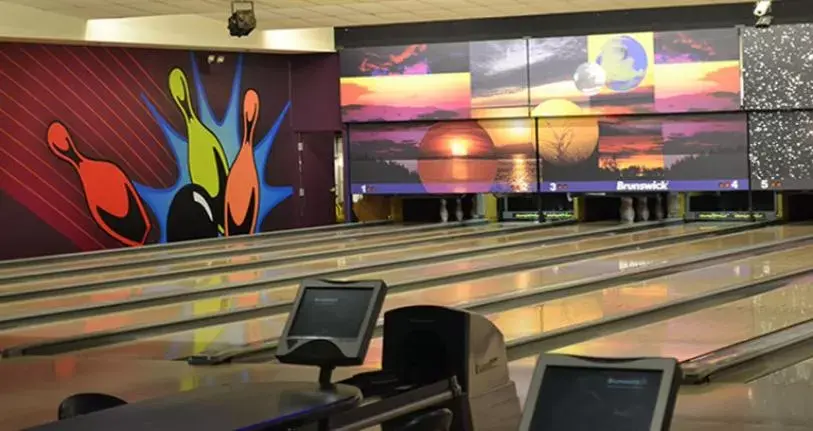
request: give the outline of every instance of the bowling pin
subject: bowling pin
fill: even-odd
[[[462,198],[458,197],[456,200],[456,218],[458,222],[462,222],[463,221],[463,217]]]
[[[657,194],[656,197],[655,220],[659,221],[664,219],[665,215],[664,207],[663,203],[662,196],[661,194]]]
[[[440,204],[440,217],[442,222],[444,223],[448,222],[449,214],[447,208],[447,206],[446,199],[441,199]]]
[[[637,197],[636,200],[637,201],[636,210],[638,220],[646,222],[650,219],[650,214],[648,204],[648,198],[645,196],[641,197]]]
[[[669,218],[675,218],[680,217],[680,196],[676,193],[669,193],[667,196],[667,206],[668,210],[667,212]]]
[[[188,155],[188,163],[192,183],[200,185],[212,197],[216,221],[222,232],[224,224],[223,220],[224,212],[225,186],[229,170],[227,160],[222,145],[212,131],[201,122],[194,111],[191,94],[186,76],[181,69],[176,68],[170,72],[169,81],[170,92],[175,102],[179,108],[186,123],[189,148]]]
[[[620,218],[622,222],[626,223],[630,223],[634,222],[635,216],[635,212],[633,206],[633,201],[631,197],[625,197],[627,196],[621,198],[620,213]]]
[[[102,230],[123,244],[130,246],[139,246],[145,243],[151,228],[151,222],[141,199],[127,175],[116,165],[110,162],[91,159],[79,152],[69,132],[61,122],[54,122],[48,127],[47,136],[49,147],[53,154],[73,167],[79,176],[90,215]]]
[[[255,162],[253,145],[256,126],[259,116],[259,97],[255,90],[251,89],[244,94],[243,109],[243,138],[240,150],[229,172],[225,193],[225,202],[224,227],[226,236],[253,233],[256,226],[259,203],[259,179]]]

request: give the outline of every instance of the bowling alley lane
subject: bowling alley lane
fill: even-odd
[[[704,239],[647,250],[633,251],[581,261],[422,289],[417,291],[389,294],[385,302],[385,310],[414,304],[431,304],[449,306],[463,306],[470,302],[522,291],[544,292],[564,283],[627,272],[642,267],[677,262],[705,254],[775,240],[795,234],[811,233],[811,229],[796,229],[791,226],[779,226],[721,237]],[[495,314],[493,320],[507,327],[506,334],[528,334],[548,331],[629,312],[700,293],[719,287],[758,278],[762,273],[751,268],[755,265],[761,270],[765,264],[786,271],[797,269],[800,264],[798,260],[782,260],[812,252],[813,245],[742,262],[715,266],[698,271],[630,284]],[[83,355],[104,355],[145,358],[172,358],[238,347],[264,340],[274,339],[281,333],[287,314],[209,327],[79,352]],[[54,330],[44,330],[39,334],[17,335],[0,341],[0,346],[34,340],[38,337],[56,337]],[[70,333],[69,325],[78,329],[78,323],[66,322],[64,328]],[[290,286],[287,298],[294,298],[296,287]],[[397,284],[399,280],[384,278],[389,284]],[[145,313],[140,319],[150,319]]]
[[[176,281],[133,282],[126,287],[95,290],[89,293],[83,293],[10,303],[0,306],[0,320],[55,311],[101,305],[128,300],[162,297],[249,283],[272,282],[276,280],[310,276],[316,273],[328,271],[348,270],[377,264],[396,263],[415,257],[446,256],[450,258],[455,251],[481,249],[485,252],[491,247],[516,242],[547,239],[575,233],[607,230],[605,224],[587,224],[563,226],[484,238],[473,238],[401,248],[396,250],[375,252],[315,260],[304,263],[293,263],[268,267],[258,270],[230,270],[205,276],[180,278]],[[529,246],[521,252],[515,251],[490,254],[488,259],[474,257],[421,265],[421,271],[417,271],[412,267],[405,267],[406,276],[424,278],[430,275],[456,273],[504,265],[509,262],[559,256],[565,253],[610,248],[621,244],[690,233],[710,228],[702,224],[688,224],[624,234],[615,234],[608,232],[603,236],[547,246]],[[0,292],[6,293],[23,290],[4,289],[0,286]],[[496,256],[503,260],[495,260],[490,256]]]
[[[254,243],[248,247],[230,246],[220,251],[234,251],[238,253],[229,257],[218,257],[217,254],[204,253],[197,257],[192,253],[192,260],[174,263],[170,261],[163,264],[160,256],[154,259],[154,265],[144,261],[153,257],[140,257],[137,262],[139,267],[126,269],[108,267],[117,263],[136,263],[130,258],[111,256],[116,262],[105,262],[109,259],[102,256],[95,262],[66,263],[75,267],[61,268],[61,271],[70,271],[78,266],[89,271],[61,273],[51,266],[41,272],[44,276],[31,278],[23,274],[14,274],[4,277],[0,275],[0,292],[7,287],[12,288],[19,287],[26,290],[44,290],[43,286],[48,286],[52,289],[80,284],[96,282],[100,280],[113,281],[139,277],[161,275],[183,270],[213,269],[240,262],[267,260],[271,263],[276,259],[297,258],[315,254],[358,250],[367,247],[386,245],[394,245],[421,240],[443,239],[445,236],[500,231],[510,233],[516,224],[484,224],[479,225],[424,231],[393,231],[392,235],[374,236],[369,238],[361,237],[345,241],[324,242],[309,240],[300,240],[283,243],[266,242]],[[16,282],[14,277],[25,277],[24,281]],[[89,264],[94,266],[85,268],[80,266]],[[99,269],[91,272],[92,267]],[[156,249],[156,253],[161,253],[160,249]],[[262,248],[272,247],[266,251]],[[62,264],[56,263],[57,268]]]
[[[48,256],[48,261],[44,262],[37,258],[0,262],[0,279],[43,273],[52,273],[65,270],[96,268],[125,263],[130,263],[134,260],[154,260],[175,258],[180,256],[193,254],[216,253],[221,251],[240,250],[272,245],[281,245],[289,243],[306,241],[357,240],[373,235],[388,233],[397,234],[405,229],[409,232],[414,232],[418,227],[393,224],[384,224],[348,229],[303,231],[298,233],[280,231],[237,238],[236,237],[168,244],[154,245],[144,247],[109,250],[68,255],[63,259],[53,260]],[[438,225],[426,225],[435,227]]]
[[[682,361],[806,321],[813,313],[813,275],[797,277],[777,289],[751,297],[702,310],[630,330],[606,336],[557,350],[557,353],[597,356],[624,357],[635,356],[657,356],[674,357]],[[809,255],[785,254],[783,258],[793,262],[785,263],[786,267],[811,265]],[[776,266],[776,262],[769,262],[760,267],[754,266],[749,269],[757,274],[769,275],[781,272]]]

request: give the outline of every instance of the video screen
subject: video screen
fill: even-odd
[[[527,87],[526,42],[521,39],[504,41],[423,44],[345,49],[340,52],[341,74],[341,97],[342,117],[344,122],[365,122],[522,117],[527,116]]]
[[[531,115],[537,117],[617,115],[643,113],[669,113],[737,110],[740,105],[740,52],[739,37],[736,29],[713,29],[673,32],[617,34],[531,39],[529,45],[529,68]]]
[[[340,52],[342,119],[346,123],[367,122],[504,118],[586,115],[592,116],[643,113],[674,113],[735,110],[740,108],[740,44],[737,28],[690,31],[600,35],[455,43],[423,44],[345,49]]]
[[[528,193],[537,191],[537,174],[539,170],[534,139],[533,119],[508,119],[507,120],[453,121],[388,124],[353,124],[349,128],[350,179],[352,194],[442,194],[483,193]]]
[[[742,33],[744,106],[750,110],[770,110],[813,109],[813,64],[810,55],[813,44],[813,24],[795,24],[773,26],[766,28],[744,28]]]
[[[660,389],[662,373],[658,371],[614,370],[567,367],[548,367],[545,372],[531,421],[530,430],[561,431],[650,431]]]
[[[763,190],[806,190],[813,189],[813,111],[771,111],[767,112],[752,112],[749,116],[750,154],[752,182],[754,189]]]
[[[709,191],[748,190],[747,123],[745,113],[687,115],[547,118],[538,118],[538,146],[544,174],[543,191],[556,192],[625,192]]]
[[[357,338],[371,305],[373,289],[344,288],[306,288],[297,313],[289,331],[289,336],[304,337]]]

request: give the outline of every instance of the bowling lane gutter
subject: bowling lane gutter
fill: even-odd
[[[5,285],[64,277],[97,269],[114,272],[143,266],[150,263],[176,264],[203,259],[214,256],[219,257],[227,257],[276,251],[286,251],[323,244],[372,239],[387,235],[395,235],[413,232],[431,232],[444,229],[453,230],[488,224],[481,221],[476,222],[454,223],[442,225],[434,224],[430,226],[410,226],[400,229],[356,235],[348,237],[304,239],[285,243],[269,243],[253,241],[251,246],[226,250],[210,249],[199,251],[192,249],[187,253],[167,255],[162,253],[163,249],[150,249],[149,253],[158,252],[151,257],[147,256],[139,258],[136,256],[123,263],[106,264],[98,261],[98,256],[86,256],[90,264],[68,269],[52,268],[40,263],[36,272],[28,272],[18,275],[12,274],[0,275],[0,286]],[[437,241],[436,237],[390,243],[339,251],[309,254],[294,258],[279,258],[280,262],[291,262],[316,257],[328,257],[332,255],[339,255],[347,251],[383,249],[389,244],[406,245]],[[454,239],[477,235],[489,236],[509,232],[537,229],[539,225],[530,224],[525,226],[518,225],[482,232],[473,232],[466,234],[453,234],[441,239]],[[575,221],[554,222],[558,225],[575,223]],[[137,252],[142,248],[129,250]],[[108,257],[105,253],[102,258]]]
[[[500,251],[506,251],[534,246],[548,245],[596,236],[628,233],[682,223],[682,221],[668,221],[649,224],[620,226],[570,234],[468,249],[463,251],[457,250],[408,259],[402,259],[344,269],[273,279],[258,280],[248,283],[240,283],[194,292],[179,293],[145,299],[136,299],[118,304],[143,303],[153,304],[153,301],[166,301],[170,298],[180,298],[170,302],[174,302],[197,298],[211,297],[214,292],[236,292],[256,290],[258,286],[265,288],[310,277],[325,277],[348,276],[373,270],[380,271],[427,263],[436,263],[439,259],[451,260]],[[7,293],[0,293],[0,304],[34,299],[51,298],[55,296],[98,291],[130,286],[135,282],[139,283],[169,281],[195,277],[210,276],[214,274],[231,273],[240,270],[263,270],[281,264],[272,259],[268,259],[213,268],[197,269],[153,276],[128,278],[119,280],[70,285],[47,290],[37,290]],[[745,224],[713,231],[726,233],[742,231],[767,225],[772,222],[760,222],[755,224]],[[97,307],[103,308],[112,306],[106,303]],[[44,315],[52,315],[57,314],[49,312]],[[5,324],[0,320],[0,328]]]
[[[631,270],[625,274],[589,278],[545,287],[543,291],[531,289],[465,303],[458,306],[465,308],[472,308],[480,312],[489,312],[512,308],[530,302],[538,302],[591,291],[615,284],[620,280],[640,280],[682,271],[696,266],[707,266],[712,259],[724,261],[755,253],[787,248],[797,244],[813,241],[813,234],[792,239],[774,241],[755,246],[751,246],[687,258],[683,261]],[[274,304],[220,314],[189,318],[168,322],[138,326],[122,331],[98,333],[27,345],[13,346],[1,352],[3,357],[27,355],[50,355],[136,340],[140,338],[165,335],[170,333],[270,316],[288,312],[293,301],[285,301]],[[576,258],[558,257],[539,261],[508,266],[504,268],[484,270],[420,280],[389,286],[389,292],[407,292],[443,284],[472,280],[496,275],[563,263],[567,261],[580,260],[605,254],[611,254],[626,250],[638,250],[705,237],[718,236],[711,232],[647,241],[650,245],[643,247],[641,243],[599,251],[583,253]],[[277,344],[272,339],[270,348],[267,343],[257,343],[240,350],[237,355],[242,356],[244,350],[251,352],[273,350]],[[233,356],[232,352],[217,355]],[[218,359],[211,359],[216,364]]]
[[[0,271],[15,267],[36,266],[46,265],[52,262],[58,262],[62,263],[85,260],[94,260],[100,257],[105,258],[110,256],[127,255],[135,257],[140,254],[146,254],[159,251],[170,251],[188,248],[192,249],[214,243],[228,245],[237,242],[254,242],[260,240],[282,238],[309,233],[334,230],[352,230],[382,225],[393,224],[390,220],[380,221],[337,224],[304,228],[289,229],[270,232],[264,232],[252,235],[211,238],[173,243],[150,244],[135,248],[121,248],[62,254],[7,260],[0,262]]]
[[[686,360],[681,364],[684,374],[684,383],[693,384],[703,384],[713,382],[748,382],[775,372],[813,356],[813,318],[795,324]]]

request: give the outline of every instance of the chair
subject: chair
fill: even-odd
[[[61,402],[58,408],[58,420],[64,420],[116,407],[127,404],[127,402],[114,396],[97,393],[80,393],[68,397]]]
[[[437,409],[420,415],[414,418],[400,428],[397,428],[397,431],[448,431],[452,425],[453,417],[452,411],[448,409]]]

